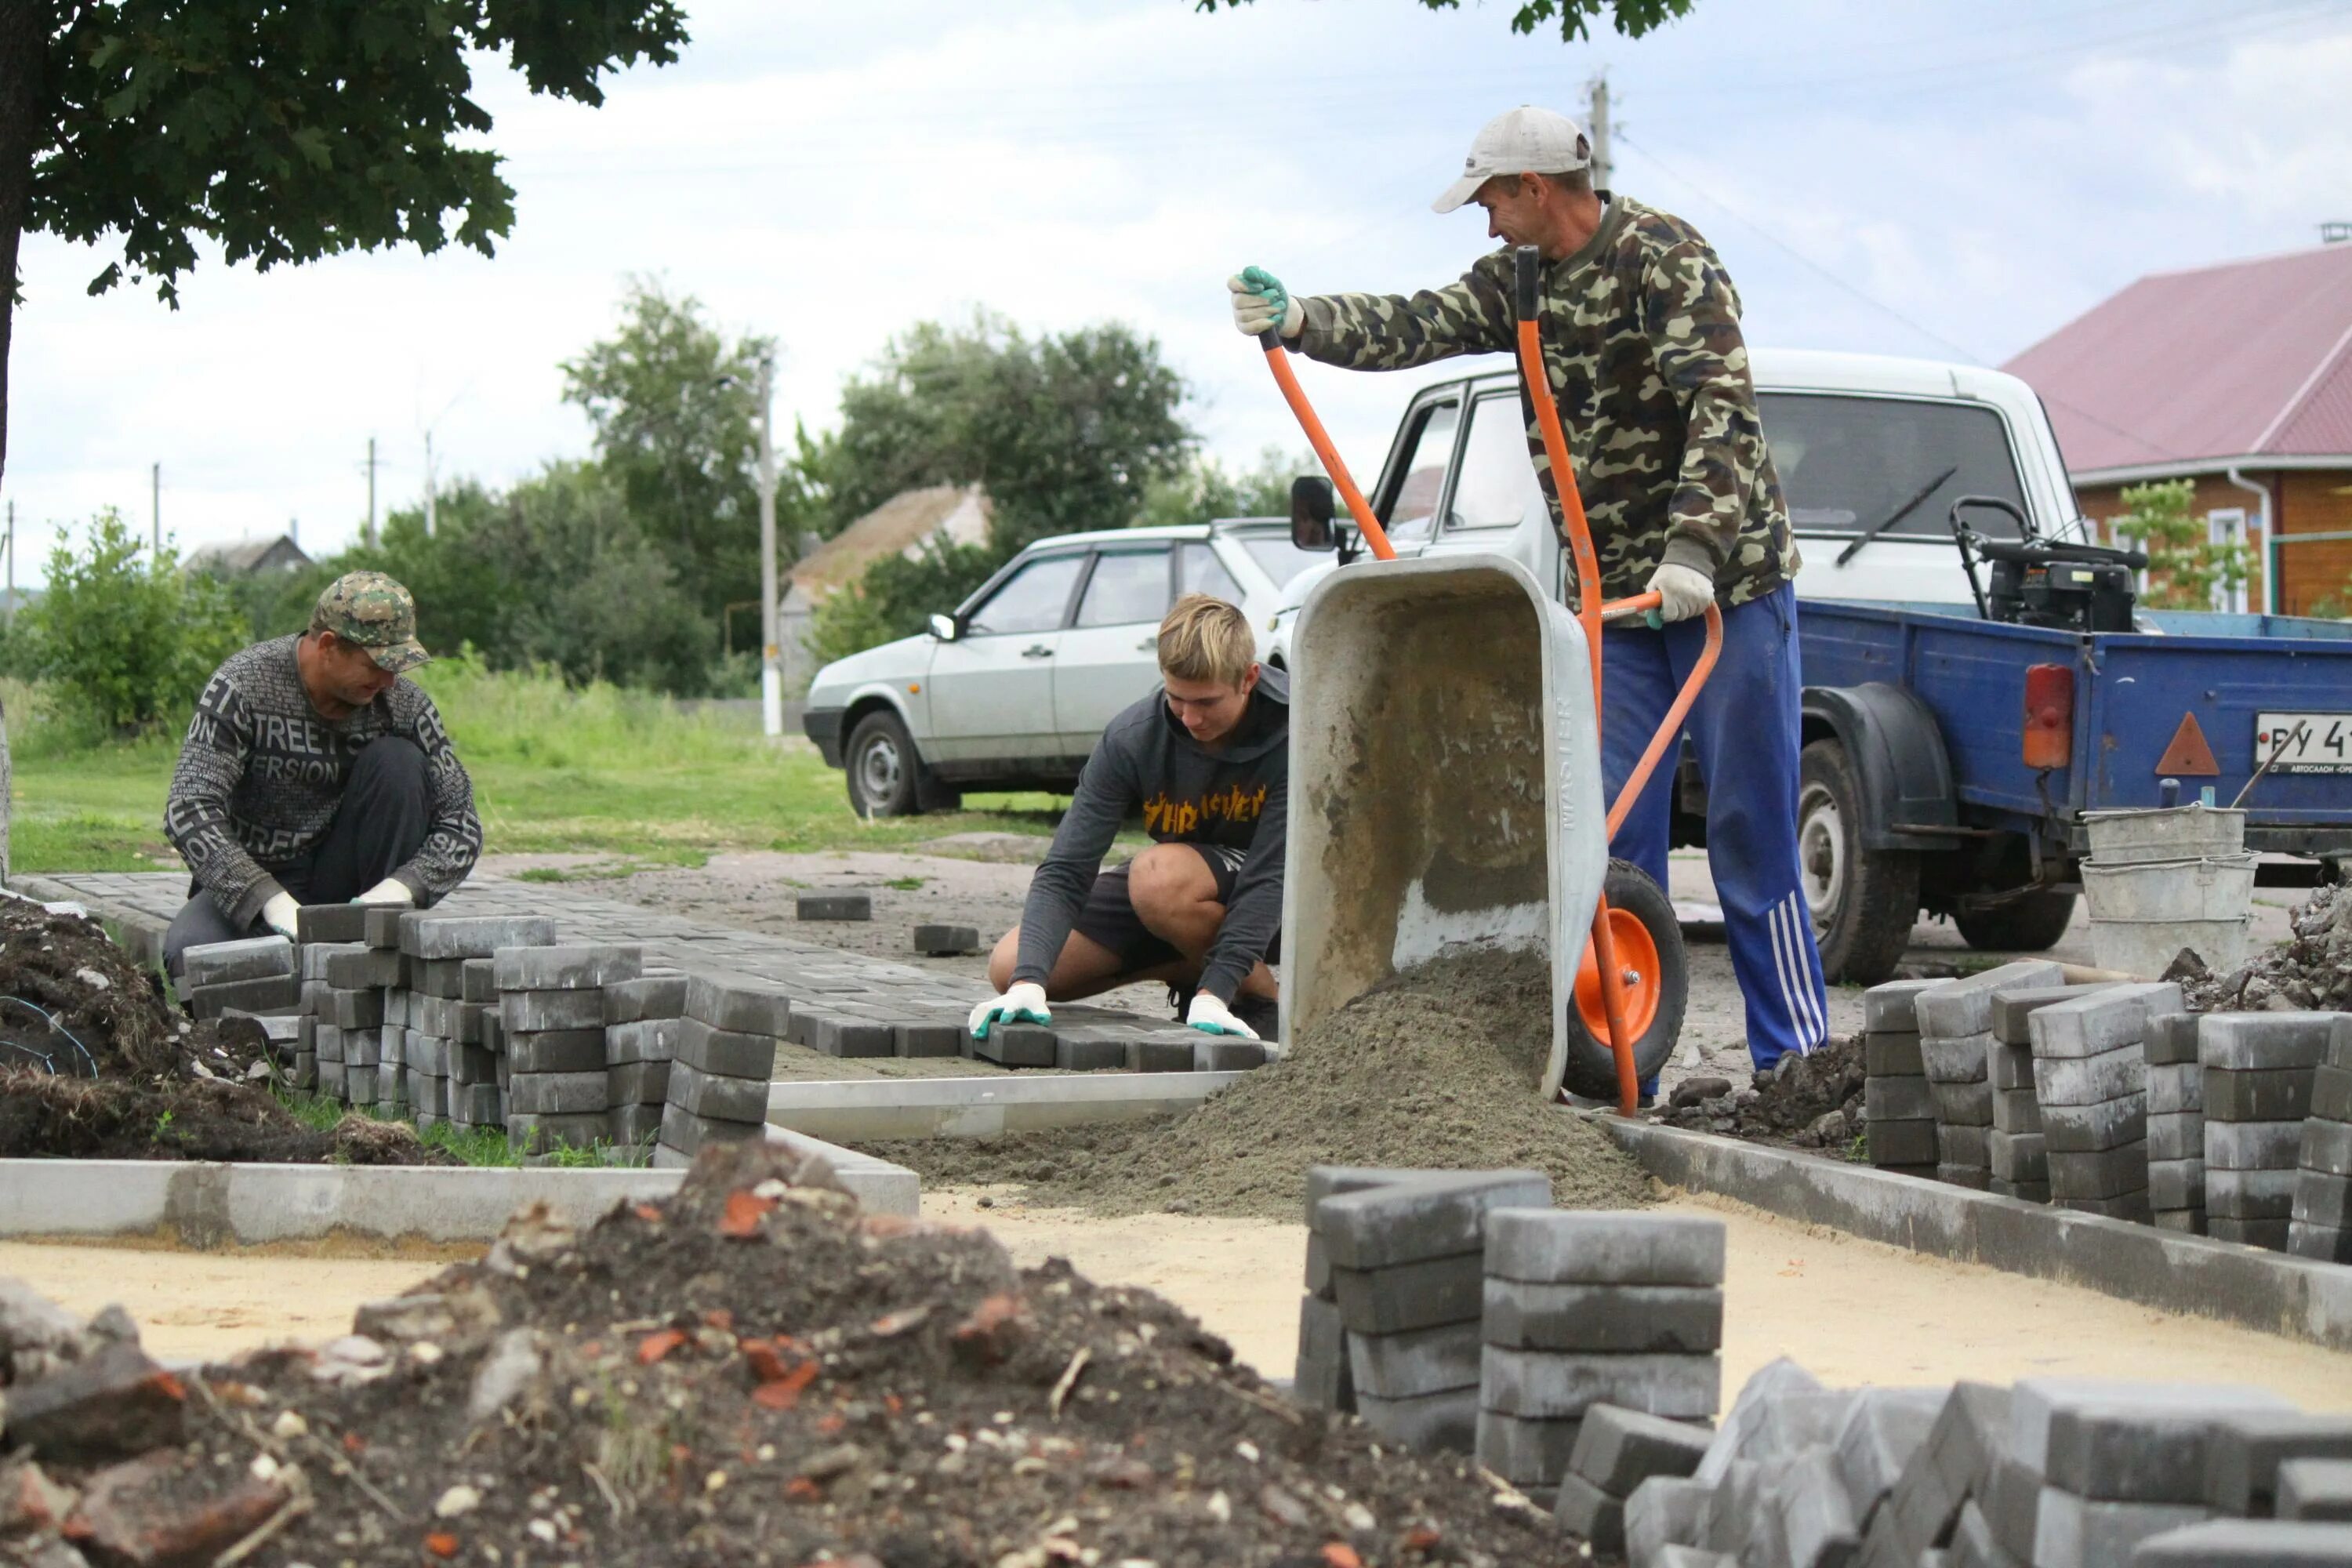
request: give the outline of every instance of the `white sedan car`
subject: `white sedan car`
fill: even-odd
[[[954,808],[964,788],[1069,790],[1110,719],[1159,684],[1155,637],[1159,623],[1181,594],[1209,593],[1243,607],[1265,651],[1283,585],[1296,574],[1329,557],[1296,548],[1286,521],[1249,520],[1059,536],[1036,542],[1022,552],[952,614],[933,616],[930,632],[886,644],[822,668],[810,685],[803,727],[831,765],[844,767],[853,808],[871,817]]]

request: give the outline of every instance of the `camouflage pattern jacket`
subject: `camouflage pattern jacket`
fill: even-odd
[[[1764,441],[1732,281],[1707,243],[1684,221],[1626,198],[1610,200],[1601,227],[1580,251],[1547,267],[1539,309],[1546,361],[1602,573],[1605,598],[1639,594],[1662,561],[1693,567],[1711,577],[1726,607],[1748,603],[1794,577],[1800,563],[1779,481]],[[1458,282],[1410,296],[1345,294],[1305,298],[1297,350],[1318,361],[1352,369],[1404,369],[1469,353],[1517,353],[1509,248],[1482,257]],[[1523,393],[1528,447],[1558,528],[1561,510],[1540,433]]]
[[[167,795],[164,833],[222,912],[239,927],[252,922],[269,898],[284,889],[273,871],[306,861],[333,821],[356,754],[366,744],[387,734],[410,740],[425,753],[431,795],[432,826],[415,858],[394,872],[424,906],[462,883],[480,853],[483,838],[469,781],[428,695],[406,678],[341,721],[328,721],[312,707],[299,674],[293,635],[253,645],[223,663],[199,696]]]

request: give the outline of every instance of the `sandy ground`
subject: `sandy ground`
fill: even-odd
[[[2273,1389],[2310,1408],[2352,1408],[2352,1356],[2238,1327],[2149,1310],[2083,1289],[1925,1258],[1701,1195],[1667,1205],[1721,1217],[1728,1232],[1725,1399],[1766,1362],[1786,1354],[1832,1385],[1929,1384],[2058,1374],[2248,1383]],[[352,1258],[266,1250],[210,1254],[58,1245],[0,1243],[0,1275],[15,1275],[83,1314],[119,1300],[142,1321],[150,1351],[165,1358],[210,1358],[286,1340],[320,1341],[345,1332],[358,1303],[396,1294],[434,1274],[450,1257]],[[1295,1350],[1306,1232],[1297,1224],[1158,1215],[1119,1220],[1022,1206],[976,1188],[926,1194],[926,1216],[991,1228],[1024,1265],[1061,1255],[1095,1279],[1152,1288],[1193,1313],[1266,1376],[1287,1377]]]

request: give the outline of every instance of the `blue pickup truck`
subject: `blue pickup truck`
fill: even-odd
[[[2209,788],[2227,805],[2275,751],[2277,759],[2246,795],[2248,848],[2267,853],[2257,877],[2265,885],[2311,885],[2352,859],[2352,623],[2139,608],[2136,563],[2087,540],[2044,409],[2026,384],[1998,372],[1928,362],[1759,350],[1753,358],[1759,405],[1806,563],[1798,582],[1805,700],[1799,834],[1814,928],[1831,977],[1865,984],[1885,978],[1901,958],[1918,912],[1951,920],[1971,946],[2038,952],[2059,941],[2075,907],[2088,811],[2158,805],[2163,779],[2177,779],[2187,801]],[[1492,374],[1431,384],[1414,395],[1370,497],[1402,555],[1463,551],[1507,555],[1559,585],[1562,557],[1528,462],[1515,375]],[[1294,500],[1294,542],[1336,553],[1287,584],[1276,618],[1270,660],[1287,659],[1287,629],[1313,582],[1360,554],[1314,480]],[[1675,843],[1704,844],[1705,789],[1686,755],[1678,779]]]

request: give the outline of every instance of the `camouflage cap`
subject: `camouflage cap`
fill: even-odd
[[[313,626],[331,631],[344,640],[367,648],[379,668],[397,675],[427,662],[431,657],[415,639],[415,606],[409,590],[387,574],[368,570],[346,574],[327,586],[318,600]]]

